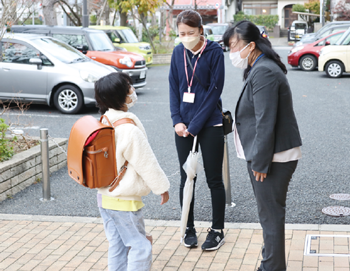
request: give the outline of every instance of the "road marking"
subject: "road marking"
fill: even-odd
[[[30,126],[28,127],[14,127],[14,129],[23,130],[36,130],[40,129],[40,126]]]
[[[58,118],[63,118],[61,117],[75,119],[82,117],[84,116],[79,115],[75,116],[63,115],[50,115],[34,114],[30,114],[12,113],[6,113],[6,115],[15,116],[33,117],[41,117]],[[23,129],[40,129],[40,127],[38,126],[32,126],[32,128],[20,128]],[[142,122],[152,122],[155,120],[139,120]],[[101,119],[99,118],[101,117],[96,117],[97,120]],[[18,129],[21,127],[17,127]]]
[[[157,104],[164,105],[168,105],[171,103],[169,102],[149,102],[145,101],[147,102],[137,102],[136,106],[138,104]]]
[[[56,118],[60,118],[64,116],[66,118],[76,118],[81,116],[74,116],[60,115],[56,115],[52,114],[52,115],[34,114],[30,114],[16,113],[7,113],[4,115],[14,116],[18,116],[35,117],[45,117]]]
[[[275,50],[288,50],[292,49],[292,47],[282,46],[276,46],[272,48]]]

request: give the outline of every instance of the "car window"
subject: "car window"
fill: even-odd
[[[210,26],[212,29],[213,34],[216,35],[223,35],[228,27],[227,25],[210,25]]]
[[[88,46],[88,44],[86,39],[84,35],[65,34],[53,34],[53,37],[58,39],[74,47],[77,47]]]
[[[112,32],[108,32],[106,33],[112,42],[115,42],[115,39],[120,39],[119,36],[118,36],[113,32],[115,31],[110,31]]]
[[[125,43],[137,43],[139,42],[135,35],[132,31],[131,29],[121,29],[123,30],[118,30],[118,33],[121,37],[121,41]]]
[[[115,49],[111,41],[105,32],[93,32],[88,34],[94,51],[114,51]]]
[[[204,34],[211,35],[213,34],[212,30],[209,28],[204,28]]]
[[[300,23],[295,23],[294,27],[296,28],[294,29],[306,29],[307,28],[306,24]]]
[[[2,58],[2,62],[11,63],[29,64],[32,65],[29,61],[32,58],[40,58],[40,52],[30,46],[21,43],[15,42],[3,42],[1,43],[2,47],[2,51],[3,55]]]
[[[345,39],[342,44],[343,45],[350,45],[350,33]]]
[[[79,62],[90,61],[90,59],[80,52],[67,44],[63,42],[50,38],[42,37],[44,38],[33,39],[32,42],[38,46],[45,48],[51,55],[59,60],[64,63],[68,64],[73,63],[79,61]]]
[[[323,38],[327,36],[332,33],[331,30],[326,30],[328,31],[325,31],[321,34],[319,38]]]
[[[330,45],[334,45],[343,34],[344,33],[338,33],[340,34],[331,35],[333,36],[326,38],[328,39],[325,39],[317,44],[317,46],[323,46],[327,43],[325,42],[330,42]]]

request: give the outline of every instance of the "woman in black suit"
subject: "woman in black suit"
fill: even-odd
[[[242,21],[225,31],[224,40],[226,46],[230,47],[230,58],[234,66],[244,69],[244,85],[237,103],[235,113],[235,143],[238,157],[246,160],[248,170],[255,196],[257,201],[259,218],[263,231],[264,245],[262,252],[263,259],[258,270],[263,271],[286,271],[285,250],[285,213],[287,189],[298,162],[301,157],[301,139],[293,108],[292,96],[286,75],[287,71],[278,54],[273,50],[270,42],[252,22]]]

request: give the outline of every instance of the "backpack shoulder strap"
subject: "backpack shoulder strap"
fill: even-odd
[[[109,192],[111,192],[118,186],[120,181],[121,181],[124,176],[127,169],[128,163],[128,161],[125,161],[124,165],[123,165],[119,174],[118,175],[111,184],[109,190]],[[120,125],[130,123],[128,124],[133,124],[136,126],[135,122],[132,119],[128,118],[123,118],[113,123],[113,126],[114,128]]]
[[[128,124],[132,124],[136,126],[135,122],[132,119],[128,118],[125,118],[121,119],[117,121],[114,122],[113,125],[114,128],[120,125],[130,123]]]

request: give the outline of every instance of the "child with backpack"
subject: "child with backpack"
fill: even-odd
[[[146,131],[139,119],[132,113],[127,110],[136,103],[137,96],[132,84],[131,78],[126,73],[112,73],[99,79],[95,84],[95,98],[101,114],[105,114],[111,123],[124,119],[131,119],[134,123],[127,123],[115,127],[116,158],[118,167],[128,161],[127,169],[119,184],[113,191],[109,193],[109,187],[98,188],[97,200],[100,213],[103,220],[106,237],[109,241],[108,260],[109,271],[138,270],[136,271],[150,270],[152,262],[152,245],[146,237],[144,221],[141,209],[144,205],[141,198],[151,192],[161,196],[161,204],[167,203],[169,196],[168,192],[170,184],[165,174],[159,165],[147,139]]]

